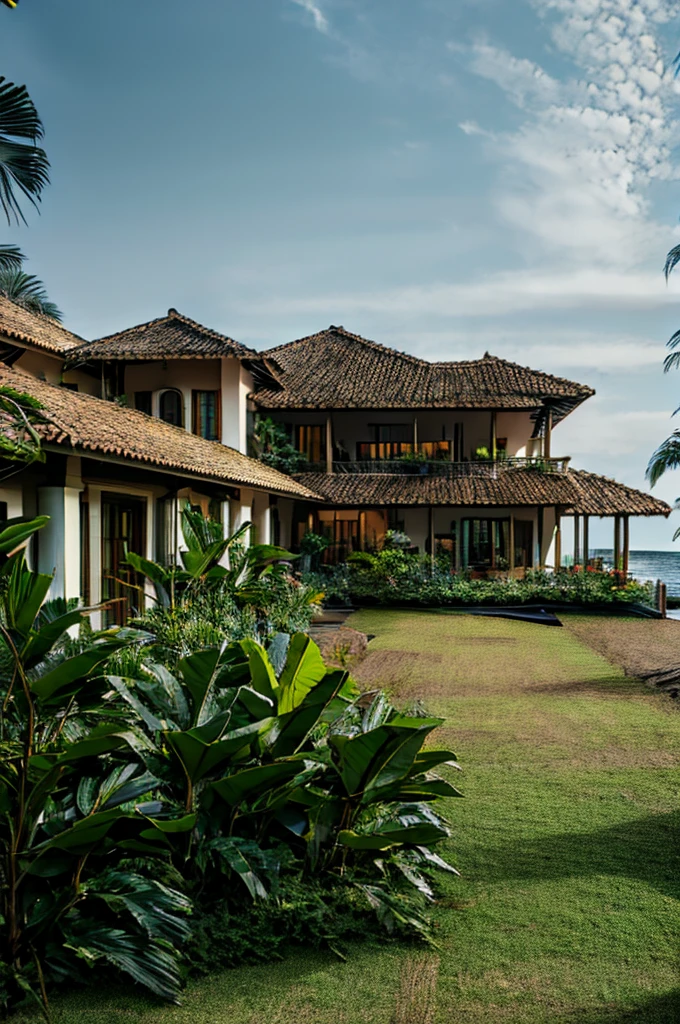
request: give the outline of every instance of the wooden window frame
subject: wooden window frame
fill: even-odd
[[[220,441],[222,435],[221,412],[221,394],[220,390],[208,389],[192,389],[192,432],[196,435],[208,440]],[[200,403],[200,396],[204,394],[214,394],[216,404],[215,413],[215,428],[216,436],[213,438],[207,438],[199,431]]]

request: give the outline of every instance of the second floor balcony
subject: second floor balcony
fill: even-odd
[[[377,474],[419,476],[440,476],[450,478],[472,477],[497,478],[499,474],[512,470],[522,469],[548,473],[566,473],[570,461],[570,457],[548,458],[539,455],[510,457],[501,451],[479,455],[472,459],[454,460],[451,443],[447,441],[436,441],[419,443],[367,442],[357,444],[357,459],[347,457],[338,459],[336,450],[332,463],[322,462],[307,462],[301,471],[323,473],[330,471],[340,474]]]

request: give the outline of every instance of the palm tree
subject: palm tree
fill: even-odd
[[[680,467],[680,429],[676,429],[657,449],[653,454],[649,462],[646,475],[653,487],[666,471]],[[671,336],[666,346],[671,350],[664,360],[664,373],[680,368],[680,329]],[[680,262],[680,244],[671,249],[667,256],[664,268],[664,273],[667,281],[675,268]],[[680,535],[680,529],[675,534],[674,539]],[[680,507],[680,500],[676,507]]]
[[[0,267],[0,294],[31,312],[42,314],[58,321],[62,320],[62,315],[56,304],[50,301],[43,283],[33,275],[26,274],[23,270],[10,268],[4,269]]]
[[[49,163],[45,151],[35,143],[44,136],[43,125],[35,107],[24,86],[17,86],[0,76],[0,204],[9,223],[14,219],[17,223],[26,221],[18,201],[21,194],[36,207],[43,189],[49,182]]]

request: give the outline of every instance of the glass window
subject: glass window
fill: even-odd
[[[305,455],[308,462],[313,463],[325,463],[326,455],[326,429],[325,425],[299,425],[296,427],[297,449]]]
[[[193,390],[193,432],[206,439],[216,441],[220,438],[219,417],[219,391],[213,391]]]
[[[509,519],[463,519],[463,524],[461,557],[464,565],[476,569],[495,569],[506,570],[509,566]]]
[[[134,394],[134,399],[135,409],[143,412],[149,415],[152,413],[152,393],[149,389],[148,391],[136,391]]]
[[[183,398],[181,392],[173,389],[161,392],[159,403],[159,418],[170,424],[177,426],[183,426]]]

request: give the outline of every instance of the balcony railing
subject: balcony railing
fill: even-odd
[[[495,479],[501,474],[512,470],[523,469],[546,473],[566,473],[571,457],[545,459],[540,457],[508,458],[454,462],[443,459],[431,459],[419,460],[414,457],[402,459],[364,459],[360,461],[333,461],[332,466],[333,472],[339,474],[376,474],[418,476],[436,476],[448,478],[464,478],[477,477]],[[326,463],[307,463],[302,471],[306,472],[325,473],[328,468]]]

